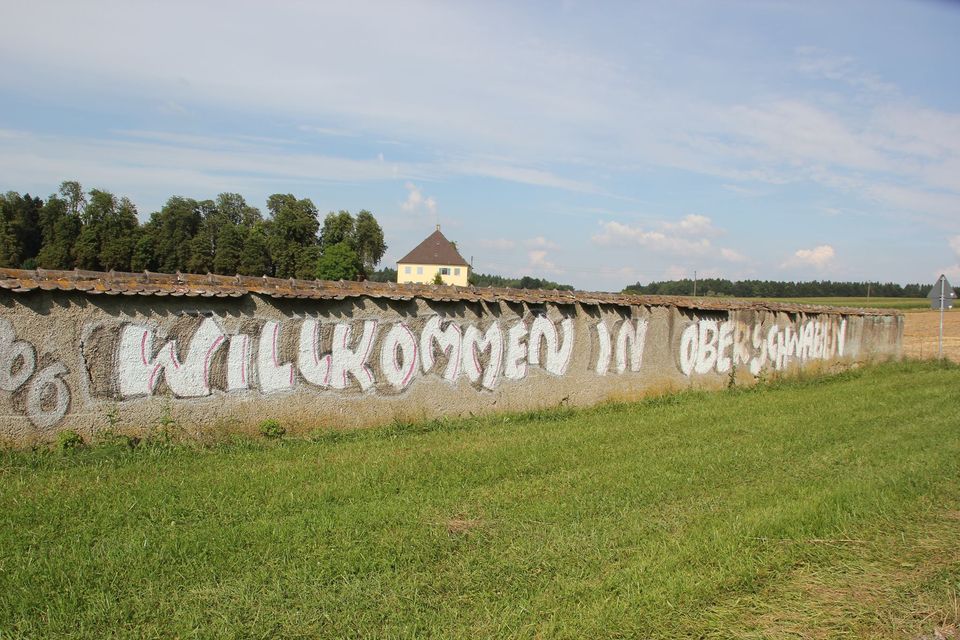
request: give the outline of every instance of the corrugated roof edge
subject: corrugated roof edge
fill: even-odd
[[[432,301],[456,302],[501,301],[511,302],[630,306],[674,306],[685,309],[710,311],[735,310],[763,310],[812,314],[843,314],[881,316],[900,316],[901,311],[779,303],[746,299],[635,295],[597,292],[447,286],[365,282],[286,279],[268,277],[183,274],[104,272],[76,270],[68,271],[38,269],[32,270],[0,268],[0,289],[22,294],[33,290],[77,291],[89,295],[117,295],[237,297],[253,293],[276,298],[325,299],[341,300],[345,298],[364,297],[397,300],[420,298]]]

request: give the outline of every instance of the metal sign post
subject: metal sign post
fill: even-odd
[[[953,299],[956,298],[956,294],[944,275],[941,275],[936,286],[931,289],[927,297],[931,299],[931,309],[939,309],[940,313],[940,323],[938,343],[938,359],[943,359],[943,342],[944,314],[945,310],[953,307]]]
[[[942,361],[943,351],[942,347],[943,343],[944,306],[945,277],[941,274],[940,283],[940,323],[939,328],[938,351],[938,359]]]

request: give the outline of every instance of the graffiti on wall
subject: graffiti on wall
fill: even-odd
[[[94,395],[124,399],[168,393],[181,398],[206,397],[217,391],[230,393],[251,390],[272,393],[308,388],[393,394],[405,391],[418,378],[434,377],[454,385],[464,378],[479,390],[495,390],[504,380],[517,381],[526,378],[531,367],[555,376],[563,376],[571,363],[576,335],[572,317],[554,321],[542,315],[508,322],[494,320],[484,325],[466,324],[436,316],[392,323],[376,319],[327,323],[317,318],[283,321],[268,320],[229,334],[217,318],[208,316],[165,332],[152,325],[129,323],[101,329],[84,354]],[[602,348],[595,366],[596,373],[639,371],[643,357],[647,320],[621,320],[612,331],[602,322],[596,328]],[[108,385],[96,383],[106,378]]]
[[[168,393],[181,399],[210,396],[215,391],[273,393],[305,388],[396,394],[407,390],[417,379],[434,378],[453,384],[464,378],[479,390],[494,390],[504,381],[522,381],[534,367],[554,376],[564,376],[570,365],[576,340],[573,318],[554,321],[542,316],[505,322],[494,320],[485,325],[465,324],[436,315],[407,321],[368,320],[331,322],[309,317],[299,320],[253,322],[248,328],[228,334],[217,318],[208,316],[175,330],[164,331],[152,325],[128,323],[106,329],[111,347],[97,355],[85,355],[91,380],[110,379],[110,385],[93,385],[94,395],[125,399]],[[782,325],[701,319],[686,325],[679,339],[678,366],[683,375],[721,373],[744,366],[756,376],[765,367],[783,371],[790,363],[844,356],[847,320],[813,318]],[[609,326],[604,320],[593,325],[593,351],[589,367],[596,376],[641,372],[647,341],[648,319],[622,319]]]
[[[850,355],[846,318],[823,316],[782,318],[777,322],[702,318],[681,324],[669,335],[655,333],[665,343],[649,344],[651,317],[629,318],[607,315],[602,320],[579,326],[573,317],[530,314],[521,318],[490,317],[472,321],[435,315],[403,318],[387,317],[337,321],[318,316],[272,319],[181,312],[157,322],[105,322],[86,326],[80,341],[80,363],[86,377],[75,381],[59,357],[39,352],[35,344],[19,337],[9,321],[0,317],[0,394],[17,415],[25,416],[37,428],[50,429],[71,411],[71,382],[77,382],[91,400],[125,401],[145,397],[203,398],[221,394],[308,392],[399,395],[417,384],[471,385],[478,393],[493,392],[505,384],[523,381],[535,370],[552,377],[567,376],[574,361],[579,363],[576,375],[602,377],[641,373],[646,355],[657,363],[671,360],[683,376],[725,374],[742,367],[757,375],[764,369],[782,370],[792,365]],[[577,357],[577,344],[590,350]]]
[[[791,362],[804,362],[815,359],[827,359],[844,356],[846,336],[846,319],[810,319],[794,324],[765,326],[760,323],[752,326],[740,321],[699,320],[687,326],[680,337],[679,366],[683,375],[704,374],[714,371],[723,374],[738,366],[746,366],[754,376],[767,366],[783,371]]]
[[[53,426],[65,416],[70,408],[71,396],[69,387],[63,378],[68,371],[67,367],[60,362],[51,361],[49,356],[38,357],[36,348],[30,342],[18,339],[12,326],[6,319],[0,318],[0,392],[11,395],[13,406],[28,417],[35,426],[44,429]]]

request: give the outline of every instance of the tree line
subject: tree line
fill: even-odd
[[[743,280],[733,281],[715,278],[705,278],[697,281],[696,286],[698,295],[711,296],[729,296],[745,298],[759,297],[768,298],[847,297],[890,297],[921,298],[927,295],[933,285],[920,283],[902,285],[897,283],[816,281],[801,282],[758,280]],[[690,278],[680,280],[658,281],[644,285],[639,282],[623,288],[625,293],[656,295],[693,295],[694,283]]]
[[[238,194],[224,192],[211,201],[174,196],[145,223],[140,223],[135,205],[128,199],[98,188],[85,192],[77,181],[66,181],[46,199],[11,191],[0,196],[0,267],[62,269],[211,273],[337,280],[354,280],[372,274],[387,249],[382,229],[371,212],[363,210],[354,216],[349,211],[329,212],[321,224],[316,207],[309,198],[299,199],[291,194],[273,194],[266,200],[267,217]]]

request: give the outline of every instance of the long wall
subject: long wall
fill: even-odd
[[[0,440],[20,446],[53,439],[58,431],[72,428],[89,437],[105,429],[142,434],[160,424],[174,425],[185,434],[203,438],[254,430],[261,420],[274,417],[292,432],[331,427],[353,427],[402,420],[627,399],[672,388],[749,383],[763,376],[800,367],[843,367],[855,362],[899,356],[904,321],[900,314],[667,298],[338,283],[306,283],[284,280],[0,270]]]

